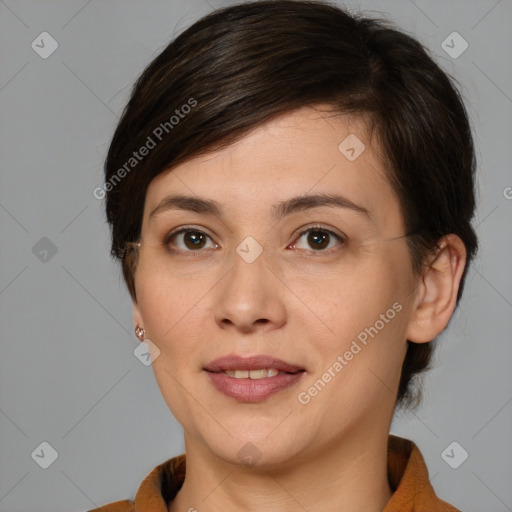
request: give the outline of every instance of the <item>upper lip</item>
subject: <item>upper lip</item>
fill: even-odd
[[[246,370],[269,369],[275,369],[290,373],[294,373],[305,370],[302,367],[288,363],[280,359],[267,355],[256,355],[244,357],[236,355],[229,355],[215,359],[203,368],[207,371],[214,372],[220,372],[230,370]]]

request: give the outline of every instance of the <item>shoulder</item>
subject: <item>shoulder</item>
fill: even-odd
[[[88,510],[87,512],[134,512],[134,503],[128,500],[122,500],[105,505],[98,508]]]

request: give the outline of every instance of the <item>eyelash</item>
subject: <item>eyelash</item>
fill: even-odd
[[[198,229],[191,226],[186,226],[168,234],[164,239],[163,243],[168,250],[172,253],[188,254],[197,255],[205,251],[199,249],[195,251],[191,250],[173,249],[169,247],[170,244],[173,239],[180,234],[190,232],[199,233],[204,235],[213,241],[209,235]],[[338,234],[320,225],[313,225],[304,230],[299,233],[292,244],[296,246],[296,242],[306,234],[315,231],[326,233],[334,238],[343,245],[347,242],[346,237]],[[309,250],[300,249],[312,255],[329,254],[337,248],[329,248],[331,249]]]

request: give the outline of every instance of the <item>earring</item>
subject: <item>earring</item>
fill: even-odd
[[[145,330],[138,325],[135,328],[135,334],[139,340],[140,342],[144,341],[145,335]]]

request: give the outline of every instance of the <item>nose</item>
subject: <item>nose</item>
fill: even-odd
[[[216,293],[214,309],[215,322],[222,330],[231,330],[246,334],[255,331],[267,332],[281,327],[285,324],[287,315],[285,294],[286,288],[268,266],[265,257],[265,250],[257,259],[249,263],[236,253],[234,254],[232,267],[226,276],[216,288]]]

